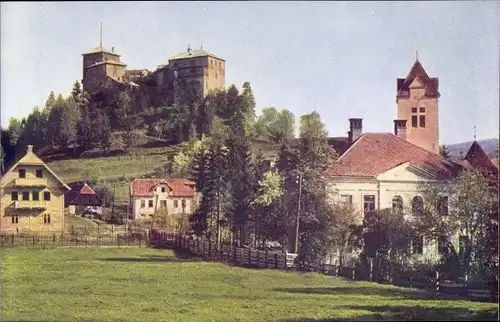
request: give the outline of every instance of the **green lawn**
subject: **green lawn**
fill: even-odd
[[[0,320],[59,321],[83,320],[88,321],[309,321],[390,319],[395,320],[458,320],[483,319],[496,320],[498,311],[495,304],[446,299],[436,299],[419,291],[365,282],[356,282],[310,273],[304,274],[271,270],[254,270],[176,257],[171,251],[146,248],[61,248],[57,249],[0,249],[1,281],[1,303]]]

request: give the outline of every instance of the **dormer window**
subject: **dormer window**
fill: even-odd
[[[42,169],[37,169],[36,172],[36,178],[43,178],[43,173]]]
[[[165,187],[161,187],[161,192],[164,193],[166,192],[166,188]]]
[[[24,169],[19,169],[19,178],[26,178],[26,170]]]

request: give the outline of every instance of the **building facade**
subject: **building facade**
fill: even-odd
[[[132,220],[150,219],[158,212],[177,215],[182,214],[189,215],[193,212],[195,204],[195,183],[185,179],[135,179],[130,185],[130,199],[132,210]]]
[[[406,77],[397,79],[397,93],[396,95],[398,120],[405,120],[407,125],[406,134],[406,140],[414,144],[439,155],[439,116],[438,101],[440,96],[439,89],[439,78],[429,78],[421,63],[417,59]]]
[[[120,84],[124,82],[126,64],[120,61],[120,55],[114,52],[114,47],[110,50],[103,48],[102,45],[100,47],[94,48],[82,54],[83,58],[83,80],[82,78],[83,89],[88,92],[92,93],[100,90],[106,82],[114,82]]]
[[[0,209],[0,233],[48,233],[63,232],[64,228],[64,194],[71,189],[40,159],[33,153],[31,145],[28,145],[27,153],[8,171],[4,174],[0,180],[0,196],[1,200]]]

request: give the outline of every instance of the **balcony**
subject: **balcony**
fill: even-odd
[[[48,205],[48,202],[46,201],[15,201],[15,209],[46,209]]]
[[[15,186],[20,187],[46,187],[47,185],[47,179],[45,178],[19,178],[15,179]]]

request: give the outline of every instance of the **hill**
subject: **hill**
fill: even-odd
[[[497,152],[499,148],[499,139],[495,138],[490,139],[486,139],[477,141],[483,149],[487,155],[493,158],[498,157]],[[451,157],[454,160],[459,159],[461,150],[465,157],[465,155],[469,149],[473,142],[473,141],[464,142],[446,145],[446,146]]]

